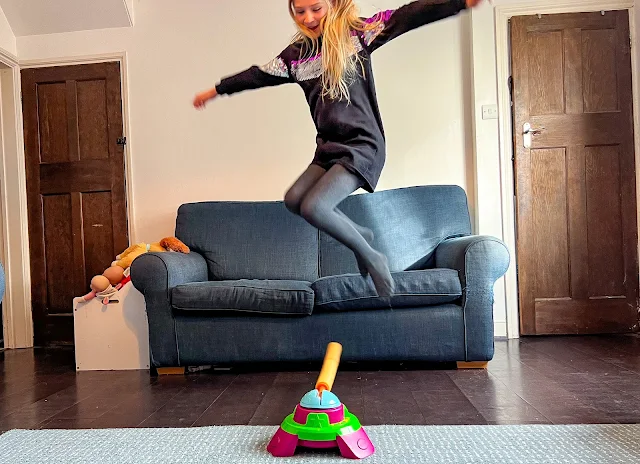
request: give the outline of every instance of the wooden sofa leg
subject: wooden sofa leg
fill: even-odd
[[[457,368],[460,369],[485,369],[489,366],[487,361],[478,361],[476,362],[457,362]]]
[[[163,368],[156,368],[158,375],[184,375],[185,373],[185,367],[167,367]]]

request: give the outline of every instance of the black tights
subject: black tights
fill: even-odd
[[[394,282],[389,270],[387,259],[383,254],[375,250],[371,246],[373,235],[372,231],[356,224],[337,208],[342,201],[361,186],[359,178],[340,165],[335,165],[327,171],[319,166],[311,164],[286,193],[284,200],[286,207],[292,212],[299,215],[312,225],[328,234],[346,246],[354,252],[362,275],[370,274],[377,292],[379,296],[390,296],[394,291]]]

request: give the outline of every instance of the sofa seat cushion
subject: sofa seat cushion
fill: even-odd
[[[450,303],[459,299],[463,293],[457,270],[447,269],[429,269],[427,270],[392,272],[396,287],[396,293],[391,297],[389,306],[389,299],[378,297],[370,277],[364,278],[358,274],[347,274],[320,278],[311,285],[315,293],[315,301],[316,311],[338,311],[368,309],[389,309],[390,305],[395,308],[406,307],[417,307]]]
[[[260,313],[278,315],[311,315],[314,305],[314,294],[309,282],[284,280],[251,280],[244,279],[229,281],[214,281],[191,283],[174,287],[171,295],[173,308],[188,311],[214,311]]]

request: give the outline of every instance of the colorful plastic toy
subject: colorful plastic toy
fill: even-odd
[[[338,343],[332,342],[328,345],[321,371],[314,390],[309,391],[295,408],[294,412],[285,418],[280,427],[266,448],[274,457],[290,457],[294,455],[298,446],[309,448],[333,448],[338,447],[343,457],[353,459],[363,459],[373,454],[375,450],[373,444],[365,432],[356,416],[350,413],[331,390],[337,371],[343,347]]]

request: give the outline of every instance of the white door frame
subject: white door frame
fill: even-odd
[[[636,170],[637,202],[640,209],[640,139],[639,108],[637,72],[638,67],[636,47],[640,46],[636,39],[634,0],[537,0],[508,5],[496,5],[494,9],[495,20],[499,126],[499,137],[501,176],[501,199],[503,214],[503,237],[513,259],[513,264],[505,276],[507,319],[507,335],[510,339],[519,337],[520,328],[517,277],[516,268],[517,260],[515,240],[516,223],[515,218],[514,179],[511,159],[513,154],[511,121],[512,117],[509,94],[508,79],[511,74],[510,65],[510,54],[509,21],[511,17],[524,15],[623,10],[629,10],[630,32],[633,46],[631,55],[632,67],[634,127]],[[638,216],[640,230],[640,213]]]
[[[17,57],[0,49],[0,62],[6,67],[0,74],[1,103],[0,108],[0,131],[2,135],[0,169],[0,204],[2,211],[0,234],[2,242],[2,260],[5,270],[6,285],[3,303],[3,316],[4,348],[25,348],[33,346],[33,325],[31,309],[31,290],[27,211],[26,178],[24,156],[20,74],[20,70]]]
[[[26,180],[20,69],[83,64],[116,61],[120,63],[123,122],[123,134],[127,139],[125,150],[125,174],[129,243],[135,243],[136,236],[134,224],[131,151],[127,60],[126,51],[110,54],[31,61],[19,61],[18,58],[0,50],[0,61],[12,69],[12,114],[2,114],[2,128],[14,127],[16,147],[7,147],[3,136],[2,163],[0,173],[2,216],[2,227],[0,231],[0,239],[3,245],[3,262],[7,281],[6,292],[3,304],[3,323],[5,339],[5,348],[28,348],[34,346],[33,331],[27,201]],[[1,107],[6,108],[4,101]],[[0,89],[4,98],[4,90]],[[7,183],[11,178],[15,181]]]

